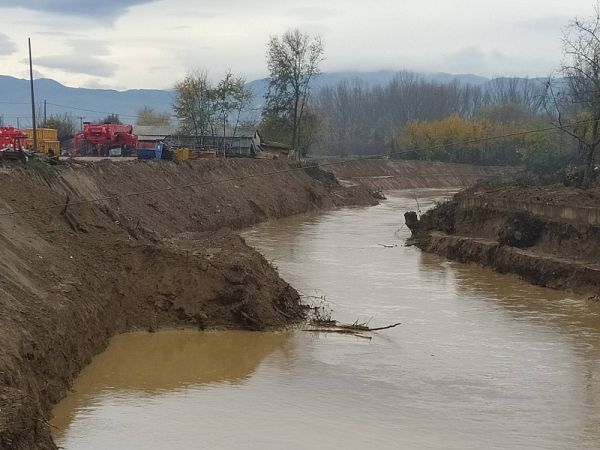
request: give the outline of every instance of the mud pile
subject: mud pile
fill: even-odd
[[[600,296],[600,189],[580,190],[559,186],[535,187],[513,187],[491,190],[471,189],[458,194],[449,202],[441,205],[426,213],[418,220],[414,213],[406,213],[406,223],[413,233],[410,242],[427,252],[436,253],[461,262],[474,262],[491,267],[502,273],[514,273],[533,284],[576,292],[591,296]]]
[[[0,449],[54,449],[47,422],[51,406],[60,400],[78,373],[94,355],[103,350],[112,335],[134,329],[156,330],[161,327],[233,328],[260,329],[285,326],[303,317],[297,292],[279,277],[267,261],[226,228],[238,228],[265,220],[321,208],[374,202],[365,188],[342,188],[333,177],[318,170],[300,170],[281,161],[234,161],[150,162],[75,164],[57,168],[4,168],[0,171],[0,349]],[[6,212],[26,210],[27,214],[1,215]],[[106,200],[84,203],[80,201],[102,198]]]

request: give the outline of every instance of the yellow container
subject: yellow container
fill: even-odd
[[[174,155],[177,160],[181,160],[181,161],[190,159],[190,149],[177,149],[176,151],[175,149]]]
[[[60,154],[61,149],[60,146],[60,142],[58,141],[45,141],[43,144],[43,152],[48,154],[51,150],[55,156],[61,155]]]
[[[37,151],[43,153],[48,153],[51,149],[55,155],[60,155],[60,142],[56,140],[52,141],[51,140],[45,141],[40,139],[37,144]],[[29,149],[33,149],[33,139],[26,139],[26,147]]]
[[[58,141],[57,129],[45,128],[37,128],[36,131],[38,141]],[[33,128],[29,128],[25,131],[28,138],[33,140]]]

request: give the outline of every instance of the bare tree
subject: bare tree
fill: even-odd
[[[266,96],[266,114],[274,114],[285,119],[289,122],[291,130],[291,144],[296,149],[300,149],[301,126],[307,108],[310,95],[311,83],[320,73],[319,65],[324,60],[324,46],[319,36],[312,37],[296,29],[288,31],[281,36],[272,36],[267,45],[267,63],[270,74],[268,92]]]
[[[101,121],[101,123],[110,124],[122,124],[121,120],[119,115],[115,113],[111,113],[104,117]]]
[[[142,126],[171,126],[171,115],[167,112],[159,112],[151,107],[146,106],[137,110],[137,115],[136,124]]]
[[[585,19],[574,19],[566,29],[563,38],[563,52],[565,59],[559,73],[565,80],[549,80],[547,84],[549,109],[555,126],[576,139],[584,153],[585,163],[585,169],[582,187],[590,187],[594,174],[594,166],[600,143],[600,3],[596,3],[593,16]],[[571,124],[577,122],[576,127]]]

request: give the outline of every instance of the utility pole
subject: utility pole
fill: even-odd
[[[80,116],[79,115],[80,123],[80,131],[83,132],[83,121],[84,117]]]
[[[47,122],[47,101],[45,98],[44,103],[44,127]]]
[[[35,102],[34,89],[33,76],[32,61],[31,44],[31,40],[29,37],[28,40],[29,55],[30,77],[31,98],[32,112],[32,118],[33,140],[33,151],[37,151],[38,144],[37,139],[37,132],[35,110]]]
[[[20,129],[20,117],[15,118],[17,119],[17,128]]]

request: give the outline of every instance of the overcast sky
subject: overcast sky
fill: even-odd
[[[575,16],[589,16],[592,12],[593,0],[372,0],[368,1],[336,0],[228,0],[101,0],[0,0],[0,74],[27,78],[27,36],[32,38],[36,75],[52,78],[71,86],[126,88],[167,88],[193,68],[206,68],[215,79],[228,68],[245,75],[250,80],[266,76],[265,43],[270,35],[279,34],[293,26],[309,33],[321,35],[326,45],[325,71],[400,69],[433,72],[472,73],[487,76],[512,75],[546,76],[560,64],[560,41],[562,29]]]

